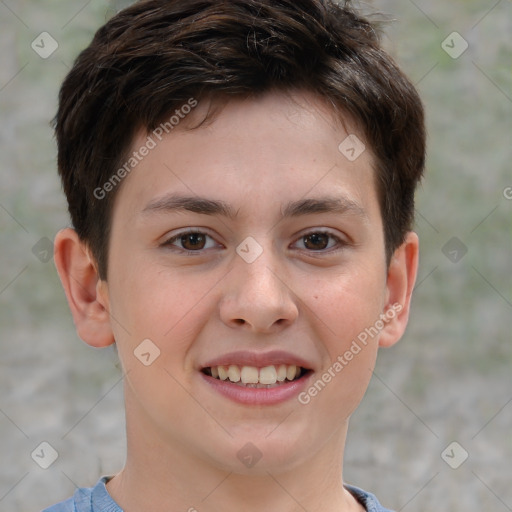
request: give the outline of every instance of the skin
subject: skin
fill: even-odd
[[[352,511],[364,509],[342,485],[342,459],[349,418],[366,391],[379,348],[393,345],[405,332],[418,261],[418,237],[411,231],[386,266],[382,221],[374,182],[373,159],[369,147],[352,163],[337,148],[350,132],[362,137],[345,118],[346,132],[319,97],[298,91],[289,95],[274,92],[259,99],[231,100],[212,122],[193,130],[182,129],[203,116],[206,106],[201,104],[176,129],[159,142],[122,183],[114,206],[106,281],[99,280],[94,259],[70,227],[59,232],[55,241],[55,260],[80,338],[98,348],[116,342],[124,373],[128,448],[125,468],[106,484],[111,495],[126,512],[186,510],[235,512],[267,510]],[[277,405],[249,405],[236,403],[211,390],[198,371],[209,359],[237,350],[263,351],[280,348],[306,359],[314,371],[311,384],[347,350],[355,338],[395,304],[402,310],[305,406],[294,398]],[[149,203],[171,193],[222,200],[238,214],[234,218],[183,211],[142,212]],[[358,207],[344,212],[317,213],[281,219],[280,214],[289,201],[327,196],[346,199]],[[206,245],[194,254],[186,254],[179,238],[167,246],[162,244],[186,228],[195,228],[208,235]],[[147,337],[161,350],[159,358],[146,367],[134,355],[135,348]],[[235,252],[238,245],[251,235],[264,251],[254,262],[248,263]],[[250,441],[263,456],[252,468],[244,467],[236,453]],[[303,235],[328,230],[335,238],[322,238],[317,246]],[[147,134],[141,131],[132,146],[137,149],[145,142]]]

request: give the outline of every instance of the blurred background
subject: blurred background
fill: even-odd
[[[427,173],[417,196],[417,229],[421,243],[420,267],[409,327],[403,339],[391,349],[382,350],[367,395],[352,419],[345,460],[345,481],[376,493],[383,505],[398,511],[430,511],[471,512],[512,510],[512,270],[512,139],[512,2],[508,0],[379,0],[359,4],[364,11],[378,11],[386,16],[384,44],[417,86],[426,106],[429,137]],[[101,475],[114,474],[124,465],[125,440],[121,374],[112,349],[95,350],[79,340],[52,260],[52,241],[57,231],[70,223],[56,170],[56,148],[49,122],[55,113],[59,86],[80,50],[87,45],[96,29],[128,2],[92,0],[0,0],[0,152],[0,511],[21,512],[37,511],[71,495],[76,486],[92,486]]]

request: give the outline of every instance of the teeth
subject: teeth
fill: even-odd
[[[228,373],[226,367],[222,366],[218,366],[218,372],[220,380],[227,380],[228,378]],[[213,377],[213,373],[212,371],[212,375]]]
[[[230,365],[227,372],[229,380],[232,382],[239,382],[241,379],[241,373],[239,367],[235,365]]]
[[[282,382],[286,379],[287,372],[287,368],[286,365],[279,365],[278,369],[277,370],[277,381]]]
[[[262,384],[275,384],[277,380],[277,374],[275,366],[268,366],[260,369],[259,378],[259,383]]]
[[[287,367],[287,369],[286,376],[288,380],[292,380],[294,379],[296,375],[296,371],[297,367],[295,365],[291,365]]]
[[[239,383],[239,385],[251,385],[274,386],[287,380],[291,381],[297,378],[301,375],[301,366],[280,364],[279,366],[271,365],[260,368],[249,366],[240,367],[236,365],[210,367],[211,376],[223,380],[228,380],[234,383]]]
[[[241,370],[241,381],[245,384],[256,384],[259,382],[258,375],[258,369],[255,367],[244,366]]]

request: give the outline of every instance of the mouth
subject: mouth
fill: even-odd
[[[304,359],[296,354],[280,350],[267,350],[266,352],[244,351],[238,351],[223,355],[204,363],[198,369],[203,381],[215,394],[220,395],[232,401],[248,406],[276,405],[295,398],[308,385],[308,381],[313,378],[314,370],[309,366],[308,359]]]
[[[268,365],[263,367],[249,366],[241,366],[233,364],[231,365],[222,365],[206,367],[201,370],[203,374],[214,379],[245,388],[268,389],[279,387],[306,377],[312,371],[307,368],[291,364]]]

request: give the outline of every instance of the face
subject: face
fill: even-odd
[[[176,129],[156,144],[125,179],[114,204],[107,279],[103,286],[119,353],[125,372],[128,429],[147,432],[162,445],[232,471],[244,472],[243,450],[263,455],[257,466],[261,471],[298,465],[336,444],[342,438],[349,418],[366,390],[375,361],[383,314],[389,306],[383,230],[369,149],[352,162],[337,148],[349,133],[335,122],[321,100],[307,94],[284,95],[275,93],[256,100],[230,101],[212,122],[194,130]],[[140,133],[133,145],[134,150],[145,144],[148,135]],[[190,116],[201,116],[201,103]]]

